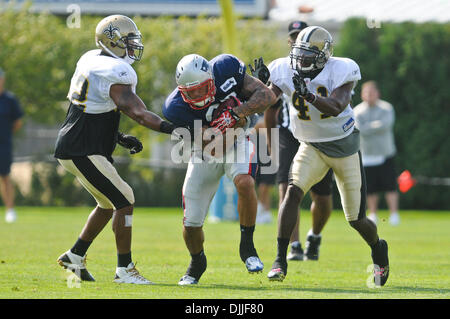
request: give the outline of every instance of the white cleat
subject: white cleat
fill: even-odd
[[[263,211],[259,213],[258,212],[256,219],[256,224],[270,224],[272,221],[272,216],[270,212],[271,211]]]
[[[392,214],[391,214],[389,218],[389,222],[392,226],[396,226],[400,224],[400,217],[398,213],[394,213]]]
[[[375,223],[376,226],[378,222],[378,220],[377,215],[374,213],[368,213],[370,214],[366,217],[369,219],[374,223]]]
[[[197,280],[193,277],[188,275],[184,275],[180,280],[178,283],[178,285],[184,286],[185,285],[193,285],[198,284],[198,280]]]
[[[6,212],[5,219],[5,221],[8,223],[14,223],[17,219],[17,215],[15,211],[16,210],[10,209]]]
[[[86,256],[81,256],[74,254],[69,250],[58,257],[57,262],[60,266],[73,272],[79,278],[84,281],[95,281],[94,277],[90,274],[86,268]]]
[[[134,264],[130,263],[127,267],[117,267],[116,270],[116,275],[114,281],[114,282],[119,283],[127,283],[132,284],[147,285],[154,284],[154,283],[150,281],[141,275],[140,275],[138,270],[136,269]]]
[[[263,271],[264,266],[260,259],[256,256],[250,256],[252,257],[248,257],[245,262],[246,267],[249,273],[258,273]]]

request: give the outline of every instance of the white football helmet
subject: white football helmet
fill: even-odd
[[[291,50],[290,56],[292,68],[300,72],[309,72],[321,69],[323,68],[328,60],[332,56],[333,50],[333,41],[329,32],[323,28],[318,26],[309,26],[301,31],[297,37],[296,41]]]
[[[201,56],[196,54],[191,54],[183,57],[179,62],[176,69],[176,80],[179,90],[184,101],[190,104],[191,107],[195,109],[203,109],[209,106],[213,102],[216,91],[212,69],[207,60]],[[204,91],[201,96],[193,96],[193,91],[196,90]]]

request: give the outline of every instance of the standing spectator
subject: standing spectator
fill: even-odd
[[[377,210],[379,197],[379,193],[384,192],[387,205],[390,211],[390,216],[389,221],[391,225],[398,225],[400,221],[398,210],[398,197],[396,175],[394,164],[394,157],[396,153],[393,130],[395,118],[394,110],[391,104],[380,99],[380,94],[376,82],[370,81],[363,84],[361,94],[362,102],[354,108],[356,119],[356,124],[361,133],[361,142],[362,160],[367,180],[367,203],[369,211],[369,218],[377,223]]]
[[[3,202],[6,208],[6,214],[5,219],[8,224],[16,221],[17,217],[14,207],[14,188],[10,176],[10,170],[12,162],[12,135],[21,128],[22,124],[21,118],[23,114],[18,101],[12,93],[5,90],[4,86],[5,82],[5,72],[0,67],[0,190]]]

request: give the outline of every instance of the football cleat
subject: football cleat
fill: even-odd
[[[320,237],[309,235],[307,238],[305,245],[304,260],[312,260],[317,261],[319,258],[319,250],[321,242],[321,235]]]
[[[388,246],[386,241],[380,238],[378,245],[372,251],[372,258],[374,265],[374,281],[375,285],[380,286],[384,286],[388,279],[389,275],[389,269],[388,250]]]
[[[5,221],[8,223],[14,223],[17,219],[17,215],[15,211],[16,210],[10,209],[6,212],[5,219]]]
[[[295,260],[302,261],[304,258],[304,252],[302,248],[300,243],[296,244],[292,244],[291,246],[291,250],[288,255],[287,258],[287,260]]]
[[[154,283],[150,281],[141,275],[140,275],[139,271],[135,268],[135,266],[132,262],[126,267],[117,267],[114,282],[119,283],[128,283],[130,284],[149,285]]]
[[[280,281],[280,282],[284,280],[286,275],[282,268],[274,268],[268,273],[268,277],[269,281]]]
[[[198,280],[197,279],[193,277],[188,275],[184,275],[180,280],[178,283],[178,285],[184,286],[185,285],[191,285],[198,284]]]
[[[95,281],[94,277],[90,274],[86,268],[86,255],[82,257],[73,253],[69,250],[58,257],[57,262],[60,266],[73,272],[77,277],[83,281]]]
[[[395,226],[399,225],[400,223],[400,217],[399,213],[394,213],[390,215],[389,220],[390,225]]]
[[[259,257],[255,256],[250,256],[252,257],[248,257],[245,262],[245,265],[249,273],[259,273],[263,271],[264,266]]]
[[[272,221],[272,216],[270,212],[271,211],[262,211],[258,213],[256,219],[256,224],[270,224]]]
[[[378,219],[376,213],[368,213],[370,214],[366,217],[369,219],[376,225],[378,224]]]
[[[273,264],[271,269],[268,274],[268,277],[269,281],[283,281],[285,278],[287,274],[287,262],[285,261],[280,261],[277,256],[277,258]]]

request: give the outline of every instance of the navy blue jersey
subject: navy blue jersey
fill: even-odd
[[[202,120],[202,125],[209,125],[210,121],[206,117],[208,110],[213,104],[223,102],[228,96],[233,95],[237,96],[242,102],[244,98],[240,96],[243,85],[246,68],[245,64],[233,55],[227,54],[221,54],[212,59],[209,63],[212,67],[216,91],[212,104],[207,108],[199,110],[193,108],[183,100],[181,94],[177,88],[168,96],[164,103],[162,111],[167,120],[179,127],[183,127],[194,128],[194,120]]]
[[[5,91],[0,95],[0,153],[2,157],[5,154],[11,154],[12,150],[12,133],[13,123],[17,120],[23,116],[23,112],[18,101],[14,95],[11,92]]]

